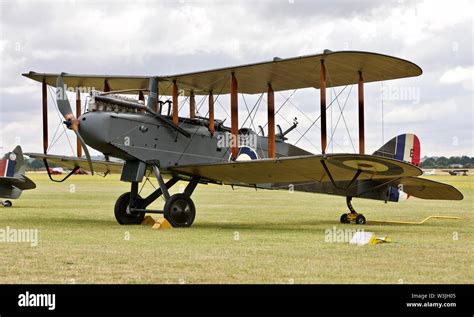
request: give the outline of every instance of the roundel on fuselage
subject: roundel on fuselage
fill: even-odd
[[[258,156],[255,150],[247,146],[241,146],[240,148],[239,146],[239,151],[237,156],[236,161],[242,161],[253,160],[258,159]]]

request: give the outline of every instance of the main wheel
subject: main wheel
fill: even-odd
[[[146,214],[142,212],[138,213],[130,213],[129,211],[130,195],[130,191],[121,195],[117,200],[115,205],[114,210],[115,217],[119,224],[123,225],[127,225],[140,224],[143,220],[145,215]],[[137,201],[134,207],[140,207],[140,201],[143,199],[137,194]]]
[[[12,206],[12,202],[8,200],[7,200],[3,202],[3,206],[6,207],[11,207]]]
[[[180,193],[171,196],[166,202],[164,208],[164,216],[170,223],[174,227],[187,227],[191,226],[195,218],[195,206],[191,198],[184,194]]]
[[[350,223],[349,219],[348,221],[348,216],[345,212],[345,214],[342,214],[340,218],[340,223]]]
[[[362,214],[358,214],[355,220],[356,225],[357,224],[366,224],[366,219]]]

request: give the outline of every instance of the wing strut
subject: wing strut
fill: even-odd
[[[210,130],[211,135],[213,135],[215,131],[214,122],[214,99],[212,90],[210,91],[209,92],[208,100],[209,106],[209,132]]]
[[[76,94],[76,118],[79,118],[81,114],[81,98],[80,91],[81,90],[77,89]],[[82,148],[79,137],[76,137],[76,153],[78,158],[81,158],[82,156]]]
[[[43,130],[43,150],[44,154],[47,154],[48,144],[48,122],[47,101],[47,87],[45,78],[43,76],[42,85],[42,110]]]
[[[275,141],[275,121],[274,116],[275,118],[274,103],[274,92],[271,84],[270,83],[268,84],[267,101],[268,105],[267,109],[268,121],[268,158],[275,158],[276,156]]]
[[[334,179],[325,162],[323,158],[321,161],[320,161],[325,171],[334,187],[341,190],[345,190],[349,189],[351,185],[355,182],[362,172],[362,170],[358,168],[355,174],[346,187],[347,188],[343,188],[337,185]]]
[[[326,68],[324,64],[324,60],[322,58],[321,60],[320,83],[320,106],[321,128],[321,142],[322,154],[324,155],[326,152],[327,141],[326,114]]]
[[[232,134],[231,143],[232,141],[231,153],[232,159],[235,160],[238,155],[238,145],[239,147],[238,140],[238,85],[237,80],[234,73],[232,73],[231,88],[231,136]]]
[[[359,134],[359,154],[365,154],[365,143],[364,122],[364,85],[362,73],[360,70],[358,73],[359,77],[358,82],[358,112]]]

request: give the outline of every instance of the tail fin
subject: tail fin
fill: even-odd
[[[417,166],[420,164],[420,142],[418,138],[415,134],[411,134],[407,133],[395,137],[383,145],[380,149],[372,154],[385,157],[395,158],[394,159],[407,162]]]
[[[26,166],[21,147],[18,144],[12,152],[6,153],[0,161],[0,177],[18,177],[24,174],[26,170]]]
[[[407,133],[408,134],[403,134],[393,138],[381,147],[380,149],[373,153],[373,155],[388,157],[398,160],[407,162],[417,166],[420,164],[420,141],[416,135]],[[404,192],[402,187],[396,187],[389,185],[387,195],[389,201],[397,202],[406,200],[411,196]]]

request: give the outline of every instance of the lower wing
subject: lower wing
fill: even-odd
[[[422,174],[421,170],[414,165],[393,159],[370,155],[348,154],[331,154],[326,156],[314,155],[245,161],[228,162],[224,163],[174,166],[169,168],[174,173],[201,178],[213,182],[234,185],[251,185],[271,183],[312,182],[331,182],[360,180],[393,179],[408,176],[418,176]]]
[[[87,160],[81,158],[55,155],[35,153],[24,153],[30,157],[38,159],[47,159],[48,163],[53,163],[71,170],[78,167],[84,170],[89,170],[89,165]],[[92,160],[92,164],[94,171],[99,172],[106,174],[113,173],[121,173],[123,164],[118,162],[112,162],[104,160]]]

